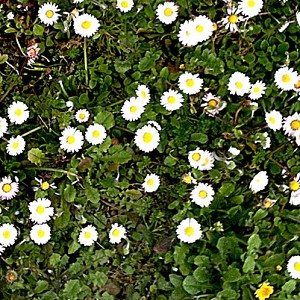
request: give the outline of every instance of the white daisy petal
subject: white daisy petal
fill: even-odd
[[[8,141],[6,148],[8,154],[12,156],[15,156],[21,154],[25,149],[26,142],[22,136],[19,135],[15,137],[11,137]]]
[[[235,94],[239,96],[243,96],[245,94],[249,92],[250,88],[250,81],[249,77],[244,74],[240,72],[236,72],[232,74],[229,80],[228,87],[229,92],[230,90],[230,94]]]
[[[8,123],[6,119],[1,117],[0,118],[0,138],[7,132],[8,128]]]
[[[0,226],[0,244],[6,247],[14,244],[17,238],[17,230],[14,225],[6,223],[5,223]]]
[[[293,90],[298,81],[298,75],[296,71],[295,71],[291,68],[286,67],[282,67],[275,72],[274,78],[276,86],[284,91]]]
[[[49,199],[45,198],[38,198],[38,199],[29,203],[28,207],[30,212],[30,216],[29,217],[32,221],[37,223],[40,224],[48,222],[54,214],[54,210],[52,206],[51,208],[51,202]]]
[[[11,123],[14,123],[19,125],[24,123],[29,117],[29,115],[28,106],[22,102],[18,101],[14,101],[8,108],[8,117]]]
[[[142,102],[139,98],[131,97],[130,100],[126,100],[123,105],[121,109],[122,116],[125,120],[130,121],[135,121],[139,119],[144,111],[145,111],[145,107],[143,101]]]
[[[88,110],[84,109],[80,109],[76,112],[75,117],[75,119],[80,123],[87,122],[89,118],[90,114]]]
[[[75,33],[83,37],[90,37],[94,35],[100,26],[99,22],[97,19],[97,18],[90,14],[84,13],[86,14],[79,15],[78,17],[74,18],[74,29]]]
[[[193,202],[201,207],[208,207],[211,203],[213,199],[215,193],[211,185],[204,183],[198,183],[198,185],[192,190],[191,195],[192,202]]]
[[[149,103],[151,97],[149,88],[145,85],[143,84],[139,84],[137,88],[135,92],[136,92],[136,96],[137,98],[141,103],[141,104],[145,106],[145,105]]]
[[[251,85],[250,91],[249,98],[253,100],[256,100],[262,97],[265,93],[266,86],[264,85],[266,84],[261,81],[257,81],[256,83]]]
[[[144,180],[144,183],[142,185],[146,193],[147,192],[153,192],[157,190],[160,184],[160,180],[158,175],[154,174],[147,174],[147,175]]]
[[[126,237],[126,228],[125,230],[124,226],[117,224],[119,223],[113,223],[109,233],[109,239],[110,243],[117,244],[119,244],[120,243],[122,238],[125,239]]]
[[[0,186],[0,198],[5,200],[9,200],[15,197],[19,191],[19,183],[17,182],[13,182],[10,176],[6,177],[4,177],[1,179]]]
[[[61,136],[59,139],[60,141],[60,147],[67,152],[78,152],[82,147],[84,142],[83,138],[83,134],[78,130],[77,129],[70,126],[68,126],[62,131]]]
[[[266,171],[261,171],[257,174],[256,174],[250,183],[250,189],[255,193],[256,193],[262,190],[267,186],[268,182],[268,176]]]
[[[189,243],[193,243],[198,240],[202,237],[202,232],[200,224],[193,218],[189,218],[182,220],[178,226],[177,225],[176,233],[179,240],[183,242]]]
[[[269,128],[275,131],[278,130],[280,130],[282,127],[282,116],[280,112],[275,110],[273,110],[269,113],[267,112],[265,116],[265,119]]]
[[[201,15],[200,15],[193,20],[192,23],[195,29],[195,36],[197,40],[197,43],[205,41],[211,37],[213,33],[214,29],[213,23],[208,17]]]
[[[242,14],[248,17],[253,17],[259,14],[263,6],[263,1],[261,0],[241,0],[238,4],[239,9],[241,10]]]
[[[173,111],[179,109],[182,105],[184,101],[184,99],[182,95],[176,91],[171,89],[170,89],[162,94],[160,101],[161,105],[165,107],[167,111]]]
[[[117,0],[117,3],[116,8],[117,8],[122,12],[128,12],[133,8],[134,4],[133,0]]]
[[[300,279],[300,256],[298,255],[296,256],[292,256],[288,261],[287,266],[287,270],[290,275],[293,279]]]

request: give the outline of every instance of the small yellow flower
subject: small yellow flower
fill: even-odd
[[[276,267],[276,271],[278,271],[278,272],[282,270],[282,266],[281,265],[277,265]]]
[[[261,284],[257,290],[256,289],[255,296],[260,300],[264,300],[270,297],[270,295],[274,292],[274,288],[267,282],[265,282]]]

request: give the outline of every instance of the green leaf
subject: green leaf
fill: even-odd
[[[113,162],[114,163],[118,164],[122,164],[126,163],[131,160],[132,157],[131,154],[125,151],[119,151],[121,152],[117,152],[112,155],[108,156],[108,160]]]
[[[237,299],[237,294],[235,290],[229,288],[227,289],[222,290],[224,291],[218,292],[217,296],[221,298],[219,299],[233,300]]]
[[[282,291],[286,292],[287,294],[291,294],[296,288],[296,284],[297,284],[296,280],[292,279],[288,281],[282,286]]]
[[[40,295],[39,294],[39,299],[42,300],[54,300],[59,299],[57,295],[57,294],[52,291],[48,291],[44,293]]]
[[[80,287],[80,281],[77,279],[73,279],[75,280],[71,280],[66,283],[64,289],[63,288],[63,293],[69,300],[73,300],[78,299],[77,296],[80,292],[81,288]]]
[[[253,272],[255,268],[255,258],[252,256],[248,256],[245,261],[243,267],[243,272],[246,273]]]
[[[91,186],[86,182],[84,182],[85,194],[88,200],[92,202],[93,203],[98,203],[100,200],[100,196],[99,191],[95,188]]]
[[[268,211],[265,209],[260,208],[255,214],[253,218],[254,222],[258,222],[257,221],[262,219],[266,217],[268,215]]]
[[[36,282],[36,286],[34,290],[35,293],[40,293],[46,290],[47,288],[48,290],[48,282],[44,280],[39,280]]]
[[[66,201],[70,203],[73,202],[74,202],[76,195],[76,190],[73,185],[67,185],[63,192],[63,196]]]
[[[203,267],[198,267],[193,273],[194,276],[197,281],[202,283],[203,282],[209,282],[211,278],[210,273],[208,269],[209,268]]]
[[[201,283],[198,282],[194,277],[194,276],[189,275],[184,279],[183,283],[183,287],[185,291],[192,295],[195,295],[201,292],[202,290],[202,288]]]
[[[230,182],[223,182],[221,188],[220,187],[219,192],[223,197],[227,197],[234,192],[235,188],[235,184],[234,184]]]
[[[5,31],[5,33],[14,33],[18,32],[18,30],[14,28],[9,27],[9,29],[8,27]]]
[[[104,286],[108,279],[107,275],[103,272],[97,271],[95,272],[90,272],[88,278],[93,285],[93,287],[95,287],[100,288]]]
[[[182,276],[174,274],[170,274],[169,277],[170,281],[174,287],[180,287],[182,286],[183,278]]]
[[[170,167],[174,166],[175,164],[176,166],[177,161],[176,159],[170,156],[167,156],[164,160],[164,164]]]
[[[202,133],[194,133],[191,135],[191,139],[189,140],[193,141],[198,142],[202,144],[203,144],[207,143],[208,139],[208,136],[206,134]]]
[[[41,36],[43,35],[44,31],[44,27],[38,24],[35,24],[33,28],[33,31],[34,35]]]
[[[36,165],[42,165],[43,160],[45,160],[45,154],[38,148],[33,148],[29,150],[27,154],[28,158],[28,160]]]
[[[115,125],[114,118],[113,114],[110,112],[105,111],[101,111],[96,115],[94,119],[95,123],[102,124],[107,130],[111,128]]]
[[[57,253],[53,253],[50,258],[49,261],[50,265],[55,266],[59,264],[60,263],[61,255]]]
[[[130,61],[126,60],[125,61],[117,60],[116,60],[114,64],[115,70],[119,73],[124,73],[129,70],[131,69],[131,65]]]
[[[8,59],[8,55],[6,54],[2,54],[4,55],[0,55],[0,64],[4,64]]]
[[[156,60],[158,60],[160,57],[162,53],[162,51],[155,51],[157,52],[151,51],[147,51],[144,57],[140,59],[140,61],[138,67],[141,72],[147,71],[151,69],[154,65]]]
[[[248,240],[248,247],[247,247],[250,254],[253,250],[258,249],[259,249],[261,245],[261,240],[258,234],[254,233],[253,236],[252,234]]]
[[[241,274],[239,270],[239,269],[231,267],[229,267],[227,271],[224,272],[223,276],[223,280],[227,282],[236,282],[240,280],[241,278]]]
[[[74,253],[81,247],[79,243],[75,240],[73,240],[71,244],[69,246],[68,250],[68,254],[72,254]]]
[[[143,193],[142,192],[138,190],[130,189],[131,190],[126,190],[126,195],[132,200],[136,200],[140,199],[143,195]]]

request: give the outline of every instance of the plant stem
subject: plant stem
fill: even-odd
[[[40,167],[36,167],[38,168],[28,168],[26,169],[33,170],[37,170],[53,172],[57,172],[62,173],[73,176],[79,179],[82,179],[82,177],[76,174],[75,173],[60,169],[50,168]]]
[[[84,58],[85,74],[85,82],[88,87],[89,80],[88,77],[88,70],[87,55],[87,41],[85,37],[84,39]]]
[[[43,128],[45,126],[40,126],[38,127],[37,127],[23,134],[22,133],[22,137],[23,137],[30,134]]]

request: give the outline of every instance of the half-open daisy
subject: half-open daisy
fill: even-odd
[[[173,111],[179,109],[182,105],[184,101],[184,99],[182,95],[176,91],[171,89],[167,90],[169,91],[164,92],[160,99],[160,101],[161,105],[165,107],[167,111]]]
[[[80,131],[73,127],[69,126],[62,131],[61,136],[59,139],[60,141],[60,147],[64,150],[68,152],[78,152],[82,147],[84,142],[83,135]]]
[[[134,4],[133,0],[117,0],[117,3],[116,8],[117,8],[122,12],[127,12],[131,10],[133,8]]]
[[[261,0],[241,0],[240,2],[239,0],[238,6],[244,16],[251,17],[253,17],[259,14],[263,6],[263,1]]]
[[[294,256],[292,256],[288,261],[287,266],[287,270],[291,276],[292,278],[296,279],[300,279],[300,256],[298,255]]]
[[[37,198],[39,199],[33,201],[29,203],[28,207],[30,212],[30,216],[29,217],[32,221],[37,223],[40,224],[48,222],[54,214],[54,210],[52,206],[51,208],[51,202],[49,199],[45,198]]]
[[[8,124],[6,118],[4,118],[0,117],[0,138],[7,132],[8,128]]]
[[[204,183],[198,183],[198,184],[192,191],[190,196],[193,202],[201,207],[208,207],[212,201],[215,193],[211,185]]]
[[[140,100],[142,105],[145,105],[149,103],[151,97],[149,88],[145,85],[143,84],[139,84],[137,88],[135,92],[136,92],[136,96],[138,100]]]
[[[39,189],[43,190],[41,191],[46,191],[50,189],[50,188],[55,189],[58,187],[53,183],[49,183],[49,181],[45,180],[44,180],[40,178],[35,177],[35,179],[39,184],[39,186],[35,186],[34,185],[33,190],[36,191]]]
[[[104,126],[100,124],[93,124],[88,126],[86,131],[85,136],[86,140],[93,145],[98,145],[103,143],[107,136],[106,130]]]
[[[19,125],[23,123],[28,119],[29,115],[28,106],[22,102],[18,101],[14,101],[8,108],[8,117],[11,123],[14,123]]]
[[[197,43],[202,42],[208,39],[212,36],[214,29],[213,23],[208,17],[201,15],[200,15],[193,20],[192,23],[195,29],[195,36],[197,39]]]
[[[279,69],[275,72],[274,78],[276,86],[284,91],[293,90],[298,81],[298,75],[296,71],[295,72],[293,68],[289,68],[286,66]]]
[[[84,109],[80,109],[76,112],[75,117],[75,119],[80,123],[87,122],[89,118],[90,114],[88,110]]]
[[[202,237],[202,233],[201,226],[194,218],[187,218],[183,220],[182,220],[178,226],[177,225],[176,233],[179,240],[183,242],[189,243],[193,243],[198,240]]]
[[[50,240],[51,236],[51,230],[48,224],[37,224],[32,227],[30,231],[30,236],[31,240],[35,242],[36,244],[41,245],[45,244]]]
[[[266,171],[260,171],[260,172],[256,174],[250,183],[250,189],[255,193],[256,193],[262,190],[267,186],[268,182],[268,176]]]
[[[130,121],[135,121],[139,119],[144,111],[145,111],[145,104],[143,100],[142,102],[139,98],[131,97],[130,99],[125,101],[121,109],[122,116],[125,120]]]
[[[22,136],[19,135],[15,137],[11,137],[8,141],[6,148],[7,153],[12,156],[15,156],[21,154],[25,149],[26,142]]]
[[[6,176],[1,179],[0,186],[0,198],[6,200],[7,200],[11,199],[15,197],[19,190],[19,185],[17,181],[13,182],[10,176]]]
[[[212,93],[208,93],[201,99],[205,102],[201,104],[201,107],[204,107],[205,112],[210,116],[214,116],[220,112],[220,111],[226,107],[226,103],[225,101],[221,101],[221,98],[218,96],[212,94]]]
[[[90,246],[96,241],[98,237],[98,233],[95,226],[91,225],[89,225],[84,228],[82,228],[78,238],[79,243],[85,246]]]
[[[147,192],[153,192],[157,190],[160,184],[160,180],[158,175],[154,174],[147,174],[142,185],[146,193]]]
[[[201,78],[199,78],[199,74],[193,74],[188,72],[184,72],[186,73],[180,75],[179,80],[178,78],[179,88],[185,93],[191,95],[198,93],[201,89],[203,84],[203,79]]]
[[[122,238],[126,238],[126,228],[125,230],[124,226],[117,224],[119,223],[113,223],[109,233],[109,239],[110,243],[117,244],[119,244],[120,243]]]
[[[38,15],[42,23],[46,24],[47,25],[51,25],[56,24],[60,16],[58,13],[60,10],[56,4],[49,2],[48,2],[44,4],[39,8]]]
[[[243,73],[236,71],[238,72],[234,72],[230,77],[228,85],[228,89],[230,92],[230,94],[235,94],[239,96],[243,96],[245,94],[249,92],[250,88],[250,80],[248,76],[247,76]]]
[[[14,244],[17,237],[17,230],[14,225],[6,223],[5,223],[0,226],[0,244],[1,244],[5,247],[9,246]]]
[[[283,124],[283,129],[285,133],[286,134],[292,137],[296,136],[295,135],[295,132],[300,129],[300,113],[294,113],[294,114],[285,118]]]
[[[253,100],[256,100],[262,97],[263,94],[265,94],[265,90],[266,88],[265,83],[264,83],[261,81],[256,81],[256,83],[252,84],[250,88],[250,91],[249,98]]]
[[[280,112],[275,110],[273,110],[270,112],[265,114],[265,119],[267,123],[267,126],[271,129],[275,131],[278,130],[280,130],[282,126],[282,116]]]
[[[158,19],[163,23],[166,24],[170,24],[175,21],[178,15],[178,6],[173,2],[164,2],[163,4],[159,4],[156,10],[156,14]]]
[[[77,16],[79,17],[74,18],[74,29],[75,33],[83,37],[90,37],[94,35],[100,26],[98,19],[94,16],[90,14],[84,13],[84,14]]]
[[[188,184],[195,184],[197,183],[196,179],[192,176],[191,172],[187,173],[182,176],[182,182]]]
[[[139,149],[145,152],[150,152],[157,148],[159,144],[160,138],[158,130],[154,127],[149,125],[144,125],[143,127],[137,130],[134,139],[135,144],[136,144]]]

